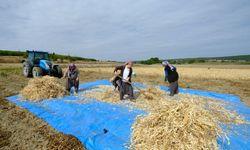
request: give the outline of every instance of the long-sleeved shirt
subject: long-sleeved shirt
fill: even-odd
[[[123,80],[127,80],[129,77],[130,69],[126,67],[125,68],[123,72]]]
[[[72,80],[77,80],[75,79],[79,78],[79,72],[77,68],[76,70],[72,72],[67,68],[66,73],[65,71],[64,77],[67,77]]]
[[[127,71],[125,73],[126,66],[122,65],[123,66],[119,66],[115,67],[114,72],[118,71],[119,69],[121,71],[120,75],[124,80],[125,78],[125,74],[127,77],[126,78],[126,79],[129,78],[129,82],[131,82],[131,80],[133,69],[131,68],[127,68],[129,71],[127,76]]]
[[[179,76],[175,67],[172,66],[171,68],[168,66],[167,65],[164,69],[165,75],[165,81],[169,80],[167,81],[170,83],[177,81],[179,78]]]

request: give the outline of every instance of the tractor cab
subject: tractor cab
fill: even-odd
[[[40,60],[49,60],[49,56],[48,52],[36,51],[27,51],[28,55],[28,59],[33,60],[31,59]]]
[[[39,64],[40,62],[40,60],[49,60],[49,53],[48,52],[36,51],[27,51],[28,56],[28,60],[31,62],[35,64]]]
[[[54,63],[49,60],[49,52],[37,51],[32,50],[34,51],[27,50],[27,56],[28,56],[27,60],[24,61],[23,66],[23,72],[24,76],[28,77],[31,76],[35,77],[40,76],[46,75],[55,76],[61,78],[62,76],[62,70],[60,67],[60,66],[53,64]]]

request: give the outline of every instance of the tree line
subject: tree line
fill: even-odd
[[[85,58],[76,56],[64,55],[54,53],[50,53],[49,58],[49,59],[54,61],[59,60],[63,60],[78,61],[98,61],[95,59],[89,58]],[[27,52],[19,51],[2,50],[0,50],[0,51],[0,56],[22,56],[23,58],[27,58]]]

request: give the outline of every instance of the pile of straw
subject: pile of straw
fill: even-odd
[[[171,97],[167,95],[168,94],[157,87],[150,87],[137,92],[136,101],[134,102],[126,101],[132,104],[128,107],[139,108],[150,113],[146,116],[142,116],[138,117],[132,128],[131,149],[143,149],[147,150],[156,149],[218,149],[217,138],[220,137],[226,140],[228,132],[233,132],[233,124],[241,124],[250,123],[236,113],[224,107],[230,105],[220,101],[205,97],[197,96],[186,94],[178,94],[178,96]],[[83,95],[86,97],[93,98],[105,102],[118,104],[123,104],[124,101],[119,101],[119,93],[113,90],[113,86],[100,86],[96,88],[88,91]],[[221,124],[228,126],[227,130],[221,130]]]
[[[198,106],[186,101],[179,102],[173,101],[156,111],[147,116],[142,118],[138,118],[136,122],[133,127],[132,142],[131,146],[135,149],[172,149],[216,149],[217,147],[216,137],[222,133],[221,129],[217,125],[217,121],[213,118],[212,114]]]
[[[163,91],[158,88],[151,86],[153,87],[149,87],[145,89],[143,89],[140,91],[139,92],[141,95],[143,99],[150,100],[156,100],[160,98],[158,97],[164,97],[166,96],[166,92]]]
[[[31,101],[38,101],[44,99],[50,99],[54,98],[61,97],[67,94],[67,92],[64,86],[62,86],[58,79],[54,77],[46,76],[42,76],[44,77],[40,77],[32,79],[29,80],[28,84],[20,93],[23,99]]]
[[[179,101],[168,101],[161,106],[154,110],[150,112],[148,116],[139,117],[136,121],[133,126],[132,138],[131,145],[132,149],[142,149],[146,150],[157,149],[173,150],[182,149],[218,149],[217,138],[220,137],[224,139],[228,139],[226,135],[229,131],[222,131],[220,124],[228,125],[231,124],[243,124],[247,122],[235,113],[225,109],[221,104],[214,102],[194,100],[195,99],[184,99]]]
[[[119,100],[119,91],[114,89],[112,86],[102,85],[91,90],[87,91],[83,94],[84,97],[96,99],[104,102],[117,104],[122,102]],[[148,87],[150,88],[143,89],[139,91],[137,90],[135,94],[136,99],[137,103],[135,104],[139,104],[141,102],[149,101],[149,103],[151,103],[155,101],[159,101],[159,97],[164,97],[166,96],[166,92],[163,91],[158,88],[154,87]],[[143,106],[139,108],[145,108]],[[148,106],[148,104],[144,105],[147,106]]]
[[[111,86],[110,86],[103,85],[99,86],[95,88],[84,92],[83,95],[83,96],[87,98],[94,99],[105,102],[110,103],[116,104],[122,102],[119,99],[119,93],[118,91],[114,91],[114,88]]]

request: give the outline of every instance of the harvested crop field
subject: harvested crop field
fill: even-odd
[[[23,78],[21,66],[20,64],[0,64],[0,87],[1,91],[0,95],[1,107],[0,111],[1,125],[0,132],[1,138],[0,149],[31,149],[35,147],[38,149],[43,149],[40,147],[48,147],[51,140],[54,149],[72,149],[72,147],[79,149],[83,147],[83,146],[77,139],[67,135],[62,134],[55,130],[49,125],[26,110],[7,101],[4,97],[17,94],[28,84],[29,78]],[[235,94],[240,96],[244,102],[250,106],[250,100],[249,102],[250,93],[249,88],[250,82],[248,74],[250,73],[250,65],[181,65],[177,67],[181,75],[180,82],[180,86],[183,88],[189,88]],[[88,63],[86,64],[79,64],[80,70],[80,83],[102,79],[109,79],[112,75],[113,67],[117,64],[109,64],[101,65]],[[133,68],[138,76],[134,77],[132,81],[157,85],[163,85],[167,86],[167,84],[163,82],[163,71],[161,67],[156,65],[151,66],[137,65]],[[120,103],[119,99],[113,98],[105,99],[112,103]],[[138,100],[138,108],[146,109],[150,109],[153,107],[145,107],[144,103],[140,104]],[[60,79],[60,84],[65,85],[65,80]],[[67,144],[73,146],[70,148],[65,148]],[[126,101],[129,105],[135,103]],[[178,100],[178,98],[174,96],[173,100]],[[145,118],[145,122],[149,121],[150,119]],[[225,78],[221,73],[227,74]],[[119,94],[113,95],[115,98]],[[109,93],[105,96],[109,97]],[[180,93],[178,97],[182,96]],[[29,133],[24,135],[24,133]],[[61,138],[54,138],[59,137]]]
[[[79,140],[73,136],[60,133],[53,128],[42,120],[38,118],[28,111],[20,107],[13,104],[2,98],[0,98],[0,120],[1,124],[0,129],[0,150],[13,150],[17,149],[28,150],[42,150],[46,149],[53,150],[70,150],[74,149],[79,150],[84,150],[83,146]]]
[[[144,150],[158,149],[218,149],[217,138],[220,137],[227,141],[227,133],[233,132],[232,125],[234,124],[238,125],[249,124],[245,119],[233,111],[229,110],[224,107],[229,104],[217,100],[199,96],[194,96],[187,94],[181,94],[173,97],[167,96],[167,92],[160,90],[159,87],[150,87],[137,91],[136,97],[137,97],[135,101],[120,101],[118,91],[114,91],[112,86],[98,86],[96,88],[83,92],[83,96],[91,99],[95,99],[104,102],[123,105],[129,107],[141,109],[149,113],[148,115],[138,117],[133,127],[131,146],[132,149],[146,149]],[[221,124],[228,125],[228,131],[221,130]]]
[[[250,65],[219,65],[217,64],[197,65],[176,65],[178,71],[180,75],[179,83],[181,88],[187,88],[203,90],[207,91],[211,91],[229,94],[234,94],[240,96],[243,102],[250,106]],[[133,67],[137,77],[133,77],[133,81],[136,82],[151,84],[156,85],[161,85],[168,86],[168,84],[164,82],[164,74],[163,69],[161,65],[136,65]],[[109,79],[112,74],[114,67],[110,66],[111,67],[90,67],[79,69],[85,72],[99,73],[106,74],[110,74]]]
[[[37,118],[36,116],[25,109],[14,104],[6,100],[5,97],[18,94],[26,86],[27,86],[30,78],[25,78],[22,74],[22,70],[20,64],[0,64],[0,119],[0,150],[13,150],[17,149],[24,150],[35,150],[33,149],[41,150],[47,149],[56,150],[70,150],[74,149],[79,150],[83,150],[85,149],[81,142],[78,139],[71,135],[66,135],[59,132],[46,123],[41,119]],[[63,79],[59,81],[63,85],[66,83]]]

